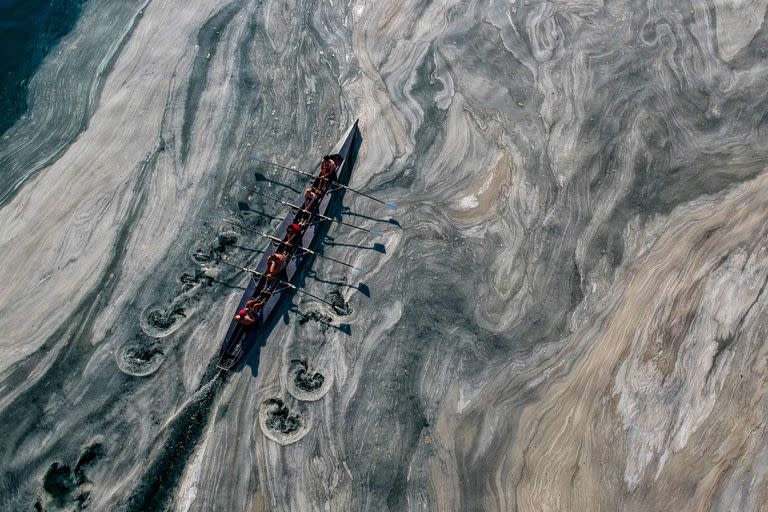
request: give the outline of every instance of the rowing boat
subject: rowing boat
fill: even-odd
[[[294,248],[281,278],[282,285],[273,290],[271,295],[259,314],[255,324],[246,326],[232,320],[220,351],[219,368],[229,370],[236,366],[247,354],[255,341],[265,334],[271,319],[279,309],[286,296],[296,289],[296,283],[299,279],[305,263],[311,256],[311,251],[301,250]],[[337,199],[343,192],[345,188],[341,186],[333,187],[325,194],[314,212],[308,227],[304,230],[299,248],[308,248],[314,245],[324,223],[323,218]],[[352,164],[350,157],[353,153],[356,141],[359,136],[358,124],[356,120],[338,142],[330,154],[337,154],[343,159],[337,170],[337,181],[340,185],[348,182]],[[249,282],[236,310],[244,309],[247,301],[256,296],[264,285],[265,279],[256,279],[254,275],[264,275],[268,265],[268,260],[278,247],[274,244],[270,243],[258,264],[253,270],[248,269]],[[288,226],[293,223],[295,209],[291,209],[271,238],[283,240],[286,235]],[[302,193],[294,204],[301,205],[303,201]]]

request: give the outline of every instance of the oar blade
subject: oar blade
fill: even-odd
[[[379,238],[384,236],[384,235],[381,231],[375,230],[371,230],[370,232],[370,236],[374,238]]]
[[[355,269],[354,270],[359,273],[365,273],[366,271],[366,269],[362,267],[357,266],[353,268]]]
[[[397,205],[393,203],[387,203],[386,206],[387,209],[391,211],[397,211]]]
[[[250,158],[250,160],[258,162],[263,162],[263,159],[257,155],[252,155]]]

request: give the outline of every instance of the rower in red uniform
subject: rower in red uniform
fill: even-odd
[[[289,247],[293,246],[300,245],[301,238],[303,229],[298,223],[295,222],[288,226],[286,236],[283,243],[289,246]]]

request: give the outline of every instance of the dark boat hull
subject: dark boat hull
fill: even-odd
[[[219,368],[227,370],[232,369],[245,357],[259,337],[265,334],[265,330],[274,314],[279,309],[284,298],[292,291],[287,287],[281,290],[274,292],[262,311],[256,324],[249,326],[244,326],[232,320],[220,352]],[[356,122],[348,129],[330,154],[339,154],[343,159],[337,178],[339,183],[347,184],[351,170],[351,156],[359,131]],[[293,283],[298,279],[305,263],[311,256],[298,250],[286,267],[282,280]],[[322,231],[323,222],[314,222],[305,230],[302,240],[302,247],[312,248],[318,233]],[[258,288],[258,280],[251,276],[248,285],[236,310],[243,309],[247,300],[254,296]],[[330,206],[338,196],[343,194],[343,188],[326,194],[318,207],[318,213],[326,214]],[[291,210],[273,235],[281,240],[285,235],[288,227],[293,221],[295,211]],[[265,273],[269,256],[273,254],[276,248],[274,244],[269,245],[255,270]],[[300,195],[294,204],[302,204],[304,195]]]

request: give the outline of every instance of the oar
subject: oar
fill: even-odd
[[[333,185],[339,188],[342,188],[372,200],[385,206],[388,210],[393,211],[397,211],[397,205],[394,203],[388,203],[384,201],[365,193],[361,191],[347,186],[337,182],[334,182]]]
[[[359,272],[365,272],[364,268],[355,266],[346,262],[327,256],[311,250],[299,245],[292,244],[285,242],[279,238],[242,225],[238,223],[219,217],[211,217],[211,218],[233,226],[235,226],[250,232],[254,233],[278,243],[284,243],[290,247],[295,247],[300,250],[305,252],[343,265],[351,268]]]
[[[307,295],[313,298],[329,305],[334,308],[334,310],[340,309],[334,304],[322,298],[310,293],[303,290],[290,283],[281,280],[277,280],[278,284],[283,285],[291,289],[296,291]],[[230,263],[224,260],[219,260],[220,262],[233,267],[241,270],[245,272],[250,273],[262,277],[269,277],[265,274],[249,268]]]
[[[261,158],[257,155],[254,155],[250,157],[251,160],[266,164],[278,168],[293,172],[304,175],[310,177],[315,178],[316,176],[310,173],[285,166],[269,161],[265,160]]]
[[[337,182],[333,185],[340,187],[384,205],[391,211],[396,211],[398,206],[394,203],[388,203],[361,191]],[[259,162],[278,168],[304,175],[310,177],[315,178],[316,176],[310,173],[285,166],[269,161],[263,159],[256,155],[254,155],[250,159]]]
[[[275,201],[294,209],[316,216],[324,220],[328,220],[334,222],[360,230],[368,233],[374,238],[383,236],[383,233],[377,230],[372,230],[329,217],[318,213],[306,210],[299,206],[272,196],[260,192],[250,188],[239,185],[238,186],[252,193]]]

